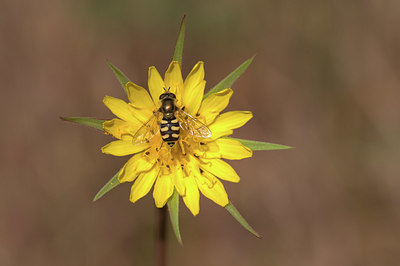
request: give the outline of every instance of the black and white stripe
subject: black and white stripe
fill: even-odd
[[[163,141],[167,142],[167,143],[171,148],[179,138],[180,131],[180,127],[178,119],[174,116],[170,118],[163,117],[161,121],[160,128],[160,130]]]

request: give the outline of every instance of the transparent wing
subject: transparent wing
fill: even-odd
[[[186,131],[190,134],[194,136],[204,138],[208,138],[212,136],[211,132],[208,128],[208,127],[198,120],[187,113],[180,109],[176,112],[177,117],[179,120],[181,128]]]
[[[143,144],[141,143],[149,142],[159,131],[159,124],[160,114],[161,113],[157,112],[144,124],[138,130],[133,137],[133,143],[136,144]]]

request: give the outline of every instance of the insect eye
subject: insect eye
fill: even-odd
[[[164,99],[166,96],[166,94],[164,93],[159,96],[159,100]]]

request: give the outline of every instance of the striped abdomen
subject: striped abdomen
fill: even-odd
[[[161,121],[160,128],[160,130],[163,141],[167,142],[167,143],[171,148],[179,138],[180,130],[179,122],[177,118],[174,116],[170,118],[163,117]]]

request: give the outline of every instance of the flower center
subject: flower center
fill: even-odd
[[[195,157],[201,161],[202,158],[209,158],[209,155],[213,153],[218,153],[218,146],[214,142],[204,141],[204,139],[193,136],[182,129],[178,140],[171,148],[167,143],[163,141],[160,134],[157,134],[150,142],[150,148],[144,152],[144,156],[149,162],[158,164],[163,174],[167,175],[171,173],[171,169],[181,166],[183,171],[187,171],[186,166],[189,162],[191,157]]]

